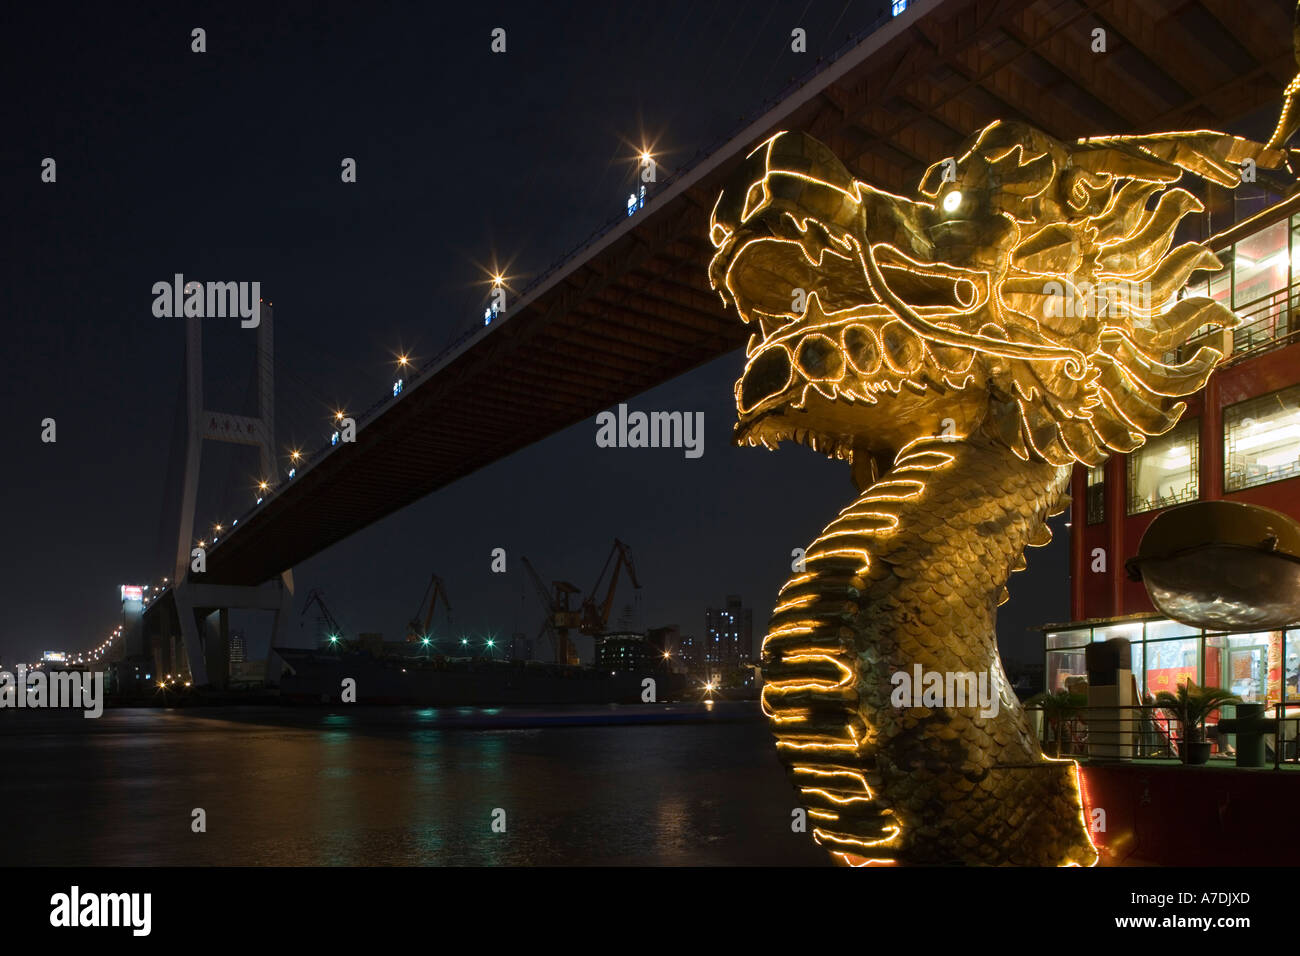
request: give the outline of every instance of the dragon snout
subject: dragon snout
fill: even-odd
[[[783,347],[767,348],[758,354],[745,370],[738,385],[738,404],[741,415],[748,415],[770,400],[784,393],[790,385],[793,378],[793,369],[787,349]]]

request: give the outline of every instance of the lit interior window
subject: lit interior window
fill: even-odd
[[[1269,343],[1278,336],[1278,321],[1285,313],[1290,270],[1287,222],[1281,221],[1239,241],[1234,248],[1232,301],[1234,310],[1242,321],[1234,331],[1234,351],[1242,352]]]
[[[1289,388],[1234,405],[1224,410],[1224,444],[1225,490],[1231,492],[1300,475],[1300,385]]]
[[[1193,501],[1199,497],[1198,468],[1199,454],[1198,419],[1183,421],[1165,435],[1152,437],[1140,448],[1128,456],[1128,490],[1127,512],[1131,515]]]
[[[1241,309],[1288,286],[1288,247],[1287,222],[1280,221],[1236,243],[1233,266],[1234,275],[1233,306]]]

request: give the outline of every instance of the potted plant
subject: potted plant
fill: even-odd
[[[1052,757],[1059,757],[1063,725],[1078,716],[1087,701],[1086,696],[1061,689],[1056,691],[1039,693],[1025,702],[1026,707],[1041,709],[1044,715],[1046,729],[1050,730],[1050,740],[1044,742],[1043,750],[1046,755]]]
[[[1176,693],[1162,691],[1156,695],[1156,706],[1176,717],[1181,725],[1183,735],[1182,755],[1184,763],[1191,765],[1205,765],[1208,761],[1211,746],[1205,739],[1205,719],[1222,705],[1240,703],[1241,699],[1230,691],[1219,687],[1198,687],[1192,680],[1178,685]]]

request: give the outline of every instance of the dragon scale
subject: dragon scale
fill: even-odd
[[[806,551],[805,569],[783,586],[764,646],[764,708],[776,726],[777,747],[806,805],[814,838],[844,862],[864,860],[1042,865],[1095,862],[1095,853],[1080,825],[1081,808],[1072,763],[1041,758],[1023,712],[1005,684],[996,648],[994,614],[1006,581],[1029,544],[1043,544],[1050,537],[1044,519],[1061,508],[1070,469],[1046,464],[1008,469],[1008,452],[987,440],[930,439],[918,441],[836,518]],[[993,673],[1000,692],[1000,709],[993,720],[973,720],[969,708],[892,708],[890,675],[918,664],[926,671]]]

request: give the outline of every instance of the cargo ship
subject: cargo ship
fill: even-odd
[[[648,669],[644,672],[599,670],[593,667],[528,661],[503,661],[484,658],[431,658],[356,650],[342,650],[278,647],[274,649],[286,665],[278,686],[281,699],[290,703],[340,703],[345,679],[355,680],[356,703],[443,705],[447,706],[638,703],[646,700],[646,678],[653,679],[654,702],[682,700],[689,686],[686,677],[660,669]]]

